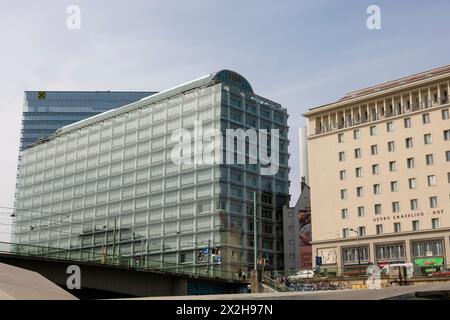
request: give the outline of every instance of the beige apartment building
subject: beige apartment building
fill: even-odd
[[[380,266],[396,263],[414,263],[416,272],[425,274],[437,271],[450,262],[450,118],[449,113],[450,65],[349,93],[338,101],[311,109],[304,114],[308,121],[309,178],[311,191],[312,231],[312,244],[313,256],[322,256],[322,270],[350,273],[374,263]]]

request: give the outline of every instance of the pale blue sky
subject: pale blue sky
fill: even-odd
[[[280,103],[288,109],[291,141],[291,173],[293,201],[298,195],[298,126],[305,123],[300,114],[309,108],[338,99],[349,91],[450,63],[450,42],[447,35],[450,7],[448,0],[421,1],[413,0],[380,1],[370,0],[324,0],[298,1],[232,0],[224,1],[204,0],[152,1],[46,0],[34,1],[0,0],[0,38],[1,42],[0,83],[2,98],[0,108],[1,157],[0,206],[11,206],[13,202],[23,94],[23,90],[162,90],[224,68],[235,70],[248,79],[257,93]],[[71,3],[81,7],[81,31],[71,31],[66,28],[66,9]],[[382,30],[370,30],[366,28],[367,7],[373,4],[380,5]],[[9,220],[0,214],[0,240],[8,239],[8,228],[1,225]]]

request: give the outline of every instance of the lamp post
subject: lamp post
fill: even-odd
[[[357,251],[358,267],[358,274],[359,276],[361,269],[360,271],[361,263],[360,258],[360,254],[359,237],[359,231],[358,231],[354,229],[350,229],[350,231],[355,232],[357,237]]]

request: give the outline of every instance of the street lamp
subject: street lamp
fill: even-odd
[[[360,254],[359,237],[359,231],[358,231],[354,229],[350,229],[350,231],[355,232],[357,237],[357,251],[358,267],[358,274],[360,274],[361,270],[360,271],[361,267]]]

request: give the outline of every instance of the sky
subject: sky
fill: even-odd
[[[148,0],[107,1],[91,0],[44,0],[36,1],[0,0],[0,93],[0,127],[2,156],[0,160],[0,207],[12,207],[13,204],[24,90],[127,90],[160,91],[222,69],[231,69],[241,74],[250,82],[256,93],[282,104],[289,112],[291,167],[290,172],[292,203],[299,197],[298,128],[307,123],[301,114],[310,108],[337,100],[348,92],[440,66],[450,64],[450,42],[447,37],[450,6],[449,0],[420,1],[416,0],[376,1],[372,0],[314,0],[310,1],[290,0],[277,1],[257,0],[166,0],[162,1]],[[371,5],[378,5],[380,9],[381,29],[369,29],[366,22],[370,15],[366,9]],[[80,29],[69,29],[67,7],[74,4],[80,8]],[[5,209],[0,209],[0,241],[9,241],[10,221]]]

